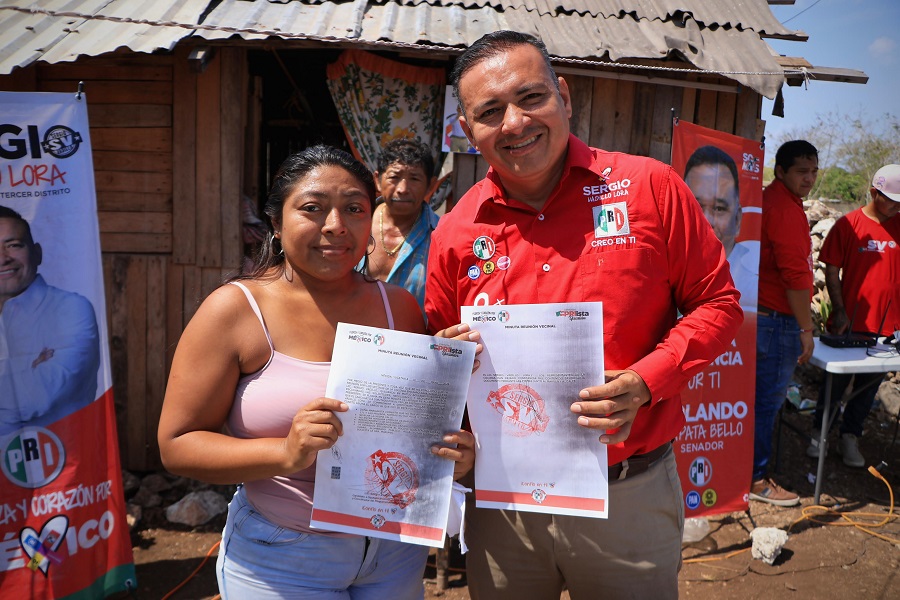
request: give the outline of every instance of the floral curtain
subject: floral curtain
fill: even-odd
[[[385,59],[365,51],[345,50],[336,61],[327,67],[327,85],[355,155],[371,169],[375,169],[380,149],[388,142],[396,138],[417,138],[431,148],[437,164],[439,163],[442,136],[441,125],[446,75],[444,68],[428,68],[416,67]]]

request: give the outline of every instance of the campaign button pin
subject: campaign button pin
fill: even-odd
[[[494,272],[495,268],[495,264],[492,262],[488,261],[483,265],[482,269],[484,274],[488,275]]]
[[[473,245],[473,251],[477,258],[484,260],[488,260],[494,255],[496,248],[493,240],[487,236],[479,236],[475,241]]]
[[[501,270],[506,270],[510,267],[511,259],[507,256],[499,256],[496,262],[496,267]]]
[[[700,494],[696,491],[692,490],[686,496],[685,502],[688,509],[694,510],[699,506],[701,502],[701,498]]]
[[[705,489],[702,495],[702,500],[703,504],[707,507],[712,507],[716,504],[717,500],[717,494],[714,489]]]
[[[481,274],[481,271],[478,266],[474,265],[469,267],[467,274],[471,280],[475,280],[479,278]]]

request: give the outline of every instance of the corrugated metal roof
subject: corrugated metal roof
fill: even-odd
[[[211,3],[194,0],[38,0],[33,2],[0,0],[0,74],[38,60],[49,62],[71,61],[82,55],[97,55],[124,47],[140,53],[171,49],[180,40],[191,35],[210,40],[225,40],[236,34],[247,41],[300,35],[315,40],[369,44],[414,44],[457,52],[486,33],[504,28],[539,34],[553,56],[572,59],[600,60],[680,58],[701,69],[720,72],[772,98],[783,81],[782,70],[760,35],[791,35],[772,15],[765,0],[504,0],[353,0],[330,2],[323,0],[223,0]],[[62,16],[4,10],[3,6],[18,6]],[[120,22],[129,18],[142,23]],[[188,26],[202,22],[196,30]]]
[[[507,7],[501,12],[489,6],[465,8],[460,4],[441,6],[425,2],[404,5],[396,3],[376,4],[358,2],[310,4],[297,2],[223,0],[206,18],[204,25],[227,28],[242,26],[256,30],[306,34],[318,39],[350,39],[360,42],[392,42],[404,44],[421,44],[462,49],[487,33],[502,29],[524,31],[540,36],[547,45],[551,55],[565,58],[602,60],[683,58],[696,67],[707,70],[748,73],[769,73],[765,75],[730,74],[726,75],[773,99],[783,81],[782,70],[764,42],[755,31],[722,27],[708,28],[689,18],[677,22],[619,17],[592,16],[587,14],[542,14],[522,8]],[[227,38],[231,35],[223,31],[199,30],[196,35],[211,40]],[[266,34],[240,33],[244,39],[263,39]]]
[[[37,60],[53,63],[73,61],[84,55],[93,56],[126,47],[136,52],[150,53],[159,50],[171,50],[178,41],[192,33],[193,29],[174,26],[160,26],[136,23],[124,23],[116,20],[128,19],[152,22],[169,21],[175,23],[195,24],[199,21],[208,3],[194,0],[40,0],[28,1],[0,0],[0,73],[10,73],[14,68],[28,65]],[[49,16],[43,10],[80,16]],[[29,13],[4,7],[19,7],[35,12]],[[105,18],[85,18],[79,15],[100,16]]]

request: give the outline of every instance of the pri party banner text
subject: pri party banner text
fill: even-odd
[[[687,424],[674,443],[679,472],[685,495],[686,518],[747,510],[753,458],[757,293],[762,202],[762,169],[764,162],[764,147],[758,142],[676,120],[674,127],[671,165],[683,177],[700,203],[707,218],[725,248],[735,285],[740,292],[744,321],[732,345],[708,367],[694,377],[681,395]]]
[[[0,545],[0,587],[8,597],[85,599],[101,597],[136,588],[135,572],[125,514],[111,382],[105,302],[86,97],[67,94],[0,92],[0,218],[3,270],[0,274]],[[28,225],[24,225],[10,210],[17,212]]]

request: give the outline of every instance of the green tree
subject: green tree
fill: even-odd
[[[819,151],[820,176],[809,197],[828,197],[861,204],[866,202],[874,173],[883,165],[891,163],[900,163],[900,119],[895,115],[888,113],[876,119],[861,116],[856,118],[832,112],[824,115],[817,115],[815,123],[808,127],[788,130],[776,140],[775,148],[786,141],[794,139],[804,139],[816,146]]]

